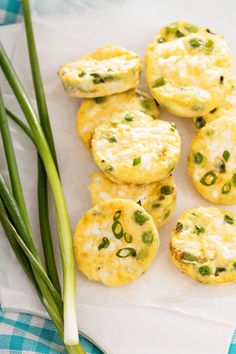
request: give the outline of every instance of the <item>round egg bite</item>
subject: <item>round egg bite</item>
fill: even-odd
[[[143,185],[136,185],[118,184],[111,181],[99,172],[95,172],[91,177],[91,181],[89,188],[91,198],[93,205],[95,205],[107,200],[114,198],[121,198],[130,199],[141,205],[152,217],[157,227],[158,228],[165,223],[175,210],[176,200],[176,186],[172,177],[168,177],[161,181]]]
[[[78,134],[84,143],[88,148],[91,148],[91,141],[94,130],[98,125],[105,122],[109,120],[114,113],[120,113],[124,111],[131,110],[139,110],[143,112],[152,116],[156,119],[159,117],[159,112],[155,100],[147,94],[139,90],[134,89],[121,93],[112,95],[105,97],[99,97],[92,99],[87,99],[83,100],[78,112],[77,117],[77,130]]]
[[[211,122],[221,117],[227,115],[231,115],[232,117],[233,113],[236,117],[236,83],[234,80],[234,84],[231,89],[231,90],[223,102],[220,106],[215,108],[212,110],[207,114],[203,116],[200,116],[194,119],[194,125],[197,130],[203,128],[206,124]]]
[[[213,121],[200,130],[196,136],[192,140],[188,162],[188,170],[194,186],[202,196],[213,203],[224,204],[232,204],[236,203],[236,128],[236,121],[235,117],[229,116],[225,116]]]
[[[236,278],[236,214],[232,212],[213,207],[199,207],[194,209],[184,211],[171,234],[170,249],[171,258],[174,263],[179,269],[193,278],[201,282],[215,284],[235,282]]]
[[[74,252],[77,265],[80,271],[90,280],[97,281],[109,286],[122,285],[127,283],[139,277],[148,269],[156,254],[159,246],[159,235],[151,216],[139,205],[131,200],[123,199],[111,199],[97,205],[84,214],[76,228],[74,240]]]
[[[151,42],[147,48],[145,61],[146,65],[146,77],[152,94],[159,104],[172,113],[182,117],[192,118],[201,116],[221,105],[231,88],[233,83],[232,54],[222,36],[212,33],[209,29],[201,28],[187,22],[174,22],[163,28]]]
[[[141,72],[141,68],[142,64],[140,59],[136,53],[127,50],[123,48],[108,44],[65,65],[60,68],[59,75],[66,91],[69,96],[89,98],[104,96],[126,91],[137,86],[139,81],[139,76]]]
[[[180,155],[180,137],[176,129],[175,124],[160,120],[157,120],[150,116],[139,111],[128,111],[113,116],[108,122],[102,124],[95,128],[92,140],[92,153],[97,166],[112,180],[118,183],[142,184],[149,183],[161,180],[170,175],[176,166]]]

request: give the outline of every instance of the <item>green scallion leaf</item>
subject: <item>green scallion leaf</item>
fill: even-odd
[[[123,211],[120,210],[116,211],[113,217],[113,220],[118,220],[120,217],[122,212]]]

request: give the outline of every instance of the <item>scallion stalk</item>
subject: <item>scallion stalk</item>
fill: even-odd
[[[35,43],[31,17],[29,1],[27,0],[22,0],[22,4],[28,49],[31,66],[32,75],[39,117],[42,129],[44,133],[53,158],[56,167],[59,174],[54,142],[52,133],[50,123],[46,101],[40,70],[36,47]],[[61,289],[54,256],[52,238],[50,227],[48,208],[48,199],[47,176],[44,166],[40,156],[38,156],[38,200],[39,218],[42,242],[46,267],[49,277],[58,291],[61,293]]]
[[[62,188],[55,164],[45,137],[36,115],[18,78],[17,74],[12,66],[1,44],[0,49],[0,65],[19,103],[31,129],[39,153],[43,161],[51,188],[56,208],[58,232],[62,259],[64,286],[63,298],[64,300],[64,342],[68,345],[73,345],[78,343],[78,330],[76,316],[75,291],[75,270],[72,241],[72,237],[69,220]]]

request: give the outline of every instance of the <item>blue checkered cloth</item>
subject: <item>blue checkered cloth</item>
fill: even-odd
[[[66,351],[61,340],[58,335],[54,325],[51,320],[41,318],[41,317],[20,313],[13,313],[9,312],[5,313],[0,309],[0,353],[9,354],[32,353],[57,354],[62,353],[66,353]],[[86,339],[82,336],[80,336],[80,341],[87,354],[102,354],[102,352]]]
[[[0,0],[0,25],[13,23],[18,22],[21,18],[21,1],[19,0]]]
[[[24,352],[46,353],[50,354],[65,353],[61,342],[58,336],[52,321],[33,316],[26,314],[4,313],[0,311],[0,352],[3,353],[20,354],[24,349]],[[16,22],[21,19],[21,11],[20,0],[0,0],[0,24],[7,24]],[[81,343],[88,354],[102,354],[102,352],[86,339],[81,336]],[[229,350],[228,354],[236,354],[236,330],[235,332]]]

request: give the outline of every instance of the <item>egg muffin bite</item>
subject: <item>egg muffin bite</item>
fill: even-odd
[[[136,53],[127,50],[123,48],[109,44],[95,50],[95,51],[81,57],[76,60],[65,65],[60,68],[59,73],[62,82],[66,92],[69,96],[89,98],[100,97],[126,91],[137,86],[139,81],[139,76],[141,72],[141,68],[142,64],[140,59]]]
[[[123,199],[111,199],[97,205],[88,211],[80,220],[76,228],[74,242],[74,252],[77,265],[80,271],[90,280],[97,281],[109,286],[122,285],[127,283],[139,277],[148,269],[156,254],[159,246],[159,235],[151,216],[139,205],[131,200]]]
[[[161,29],[155,38],[151,42],[147,48],[145,61],[146,63],[146,77],[152,94],[159,104],[172,113],[182,117],[194,118],[206,114],[221,104],[233,85],[232,56],[231,52],[222,36],[212,33],[209,29],[201,28],[187,22],[175,22]]]
[[[113,116],[108,122],[102,124],[95,128],[92,140],[92,153],[97,166],[112,180],[118,183],[142,184],[149,183],[161,180],[170,175],[177,164],[180,154],[180,137],[176,129],[175,124],[160,120],[157,120],[150,116],[137,110],[124,112]]]
[[[236,281],[236,214],[232,212],[213,207],[200,207],[184,211],[171,234],[170,249],[171,259],[178,268],[191,277],[201,282],[215,284],[234,282]]]
[[[168,177],[160,182],[156,182],[145,185],[136,185],[118,184],[111,181],[99,172],[95,172],[91,177],[91,181],[89,188],[91,198],[93,205],[95,205],[107,200],[114,198],[120,198],[131,199],[143,207],[152,217],[157,227],[158,228],[165,223],[175,210],[176,200],[176,186],[172,177]]]
[[[120,113],[124,111],[131,110],[139,110],[152,116],[156,119],[159,117],[159,112],[155,100],[147,94],[139,90],[134,89],[121,93],[112,95],[105,97],[99,97],[92,99],[85,99],[82,103],[79,109],[77,116],[77,130],[78,134],[84,143],[88,148],[91,148],[91,141],[93,132],[96,126],[100,124],[109,120],[114,113]]]
[[[224,204],[232,204],[236,203],[236,128],[236,119],[232,116],[224,116],[208,124],[198,132],[198,134],[193,138],[188,159],[188,170],[194,186],[202,196],[213,203]]]
[[[236,117],[236,83],[234,79],[234,84],[231,89],[231,90],[223,102],[220,106],[215,108],[212,110],[207,114],[203,116],[200,116],[194,119],[194,125],[197,130],[203,128],[206,124],[211,122],[223,116],[228,115],[235,115]]]

